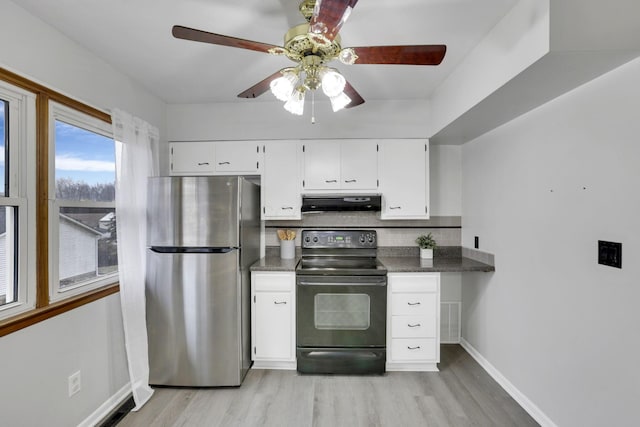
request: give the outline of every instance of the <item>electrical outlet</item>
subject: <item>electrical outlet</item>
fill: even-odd
[[[78,393],[81,389],[81,373],[82,372],[78,371],[68,377],[68,391],[69,397],[70,397]]]
[[[617,242],[601,241],[600,239],[598,242],[598,263],[600,264],[617,268],[621,268],[621,260],[622,244]]]

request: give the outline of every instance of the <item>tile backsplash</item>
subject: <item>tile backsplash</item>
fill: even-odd
[[[431,232],[439,246],[461,246],[461,216],[439,216],[426,220],[379,220],[379,213],[371,212],[323,212],[325,213],[304,214],[302,220],[296,221],[265,221],[265,243],[266,247],[279,245],[276,230],[281,229],[289,229],[297,231],[296,245],[300,247],[300,231],[304,229],[316,228],[335,229],[345,228],[374,229],[378,234],[378,247],[399,247],[416,246],[415,241],[417,236]]]

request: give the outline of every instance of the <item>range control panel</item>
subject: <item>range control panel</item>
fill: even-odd
[[[377,235],[375,230],[302,230],[302,248],[377,248]]]

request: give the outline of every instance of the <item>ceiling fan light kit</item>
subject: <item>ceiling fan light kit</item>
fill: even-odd
[[[339,33],[342,26],[347,20],[358,0],[303,0],[298,7],[307,22],[293,27],[285,35],[283,47],[208,32],[181,26],[173,26],[172,34],[177,38],[257,51],[286,57],[298,64],[294,67],[284,68],[239,94],[238,97],[254,98],[270,90],[277,99],[285,102],[284,108],[292,114],[302,115],[304,110],[305,93],[322,88],[323,92],[330,100],[334,112],[347,108],[352,108],[365,102],[361,96],[337,69],[326,66],[327,63],[336,59],[346,65],[361,64],[436,65],[441,63],[446,52],[446,45],[374,46],[342,48]]]

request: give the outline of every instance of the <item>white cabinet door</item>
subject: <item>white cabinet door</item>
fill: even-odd
[[[295,272],[252,272],[251,277],[252,302],[251,323],[252,360],[254,361],[253,368],[290,369],[296,369],[295,344]]]
[[[198,175],[209,175],[215,173],[215,150],[214,143],[210,142],[177,142],[175,143],[170,143],[170,174],[175,175],[195,174]]]
[[[387,140],[379,142],[379,190],[382,194],[382,206],[381,219],[429,219],[428,198],[429,193],[428,146],[428,140],[401,140],[391,141]]]
[[[254,301],[255,307],[255,323],[256,325],[254,347],[254,358],[273,359],[290,359],[292,356],[291,340],[291,292],[256,292]]]
[[[219,173],[258,173],[260,166],[260,149],[261,143],[253,141],[220,141],[215,143],[215,170]]]
[[[261,189],[262,193],[262,220],[295,219],[301,219],[301,187],[302,180],[300,175],[301,145],[298,141],[285,141],[283,142],[267,142],[263,144],[264,160]]]
[[[340,159],[340,141],[314,141],[314,142],[304,142],[304,190],[335,190],[340,189],[341,178],[340,173],[341,164]]]
[[[377,150],[378,145],[372,141],[343,141],[341,144],[341,189],[366,190],[377,190],[378,173]]]

